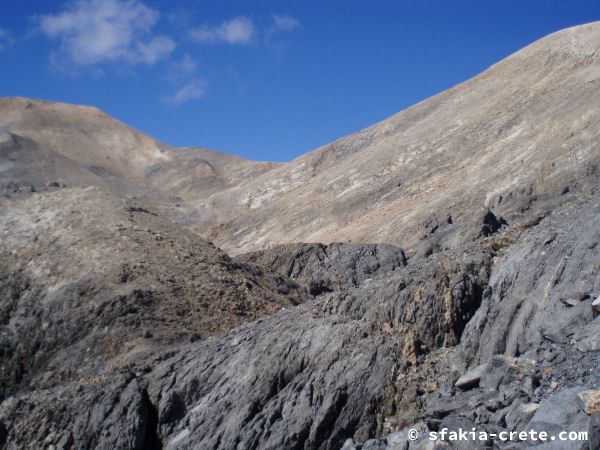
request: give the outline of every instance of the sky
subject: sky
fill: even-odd
[[[550,33],[574,25],[600,20],[600,0],[500,0],[416,0],[412,1],[360,0],[239,1],[141,0],[0,0],[0,96],[20,96],[96,106],[114,117],[167,144],[180,147],[197,146],[228,152],[255,160],[288,161],[318,147],[366,127],[473,76],[526,45]]]

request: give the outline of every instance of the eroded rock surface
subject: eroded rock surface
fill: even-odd
[[[334,243],[329,245],[321,244],[291,244],[276,246],[268,250],[241,255],[236,259],[243,262],[272,268],[282,274],[307,286],[311,293],[317,295],[321,293],[342,290],[357,286],[363,282],[377,276],[402,268],[406,265],[406,258],[402,249],[391,245],[381,244],[354,244]]]
[[[310,296],[293,281],[264,269],[257,275],[255,269],[235,262],[208,242],[180,228],[130,200],[122,200],[98,188],[73,188],[0,200],[0,208],[11,213],[0,215],[0,284],[0,398],[28,386],[46,386],[142,361],[164,349],[207,337],[299,303]]]

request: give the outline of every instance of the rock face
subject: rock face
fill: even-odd
[[[598,293],[600,280],[594,268],[600,262],[597,243],[600,238],[599,205],[592,199],[570,205],[557,211],[534,227],[519,231],[520,235],[512,245],[496,257],[481,304],[461,335],[461,342],[453,352],[440,356],[430,355],[430,364],[450,368],[452,363],[472,367],[454,375],[449,370],[442,376],[437,375],[438,391],[433,394],[423,394],[423,410],[402,426],[424,420],[428,431],[470,429],[474,427],[487,432],[541,430],[557,434],[562,431],[588,431],[589,415],[595,412],[596,387],[600,385],[600,375],[597,370],[600,358],[597,351],[579,351],[578,340],[600,335],[600,329],[596,327],[592,303],[596,296],[590,295],[576,307],[566,305],[559,299],[573,296],[573,292]],[[589,448],[586,440],[556,444],[546,448]],[[496,248],[507,239],[507,235],[498,237],[491,247]],[[420,368],[426,373],[432,369],[425,362]],[[385,440],[379,440],[380,448],[389,448]],[[527,442],[531,446],[541,443]]]
[[[381,426],[384,411],[393,409],[393,378],[401,367],[414,363],[417,357],[428,350],[458,343],[461,331],[481,300],[481,294],[477,288],[486,279],[486,256],[476,252],[449,265],[443,257],[431,262],[424,268],[406,268],[389,277],[374,280],[366,287],[328,295],[239,328],[227,334],[189,345],[171,357],[149,368],[142,368],[151,404],[156,408],[158,421],[156,433],[165,447],[238,448],[336,448],[349,436],[368,438]],[[19,423],[12,409],[6,409],[3,415],[14,442],[26,442],[32,431]],[[35,391],[18,399],[18,405],[43,402]],[[72,404],[68,413],[74,417],[90,408],[87,404]],[[92,385],[81,388],[96,399],[98,386]],[[51,399],[58,395],[55,388],[44,394]],[[438,298],[445,295],[452,300],[437,302]],[[110,420],[103,427],[115,427]]]
[[[271,249],[242,255],[237,260],[251,264],[273,268],[283,275],[308,286],[311,293],[316,294],[355,287],[363,282],[383,273],[391,272],[406,265],[406,258],[402,249],[391,245],[379,244],[353,244],[335,243],[330,245],[318,244],[292,244],[277,246]]]
[[[600,206],[597,195],[599,141],[600,23],[557,32],[504,60],[477,77],[370,128],[283,165],[255,163],[200,149],[173,150],[120,124],[94,109],[19,99],[0,99],[0,183],[0,448],[213,449],[288,449],[565,448],[586,449],[600,442],[598,400],[600,368]],[[432,442],[429,433],[475,429],[492,433],[537,430],[557,436],[562,430],[588,434],[572,441],[514,441]],[[237,255],[231,258],[204,238],[209,237]]]
[[[37,397],[12,397],[2,404],[2,413],[9,418],[7,424],[9,431],[7,444],[8,448],[77,448],[96,448],[107,449],[123,448],[156,449],[161,447],[156,436],[156,414],[148,400],[146,392],[135,377],[129,373],[113,373],[108,377],[100,376],[80,382],[65,384],[50,390],[38,391]],[[27,420],[13,421],[13,417],[26,417]]]

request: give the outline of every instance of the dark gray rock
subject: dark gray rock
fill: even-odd
[[[467,431],[482,429],[481,426],[476,423],[470,418],[463,415],[450,415],[444,419],[441,423],[438,431],[445,429],[449,432],[453,432],[458,433],[462,430]],[[484,448],[490,446],[492,440],[486,439],[487,440],[472,439],[470,438],[466,440],[453,441],[448,438],[446,442],[450,448],[458,448],[468,450],[472,450]]]
[[[560,301],[568,307],[576,306],[583,302],[583,301],[587,300],[591,297],[590,293],[584,292],[577,292],[562,298],[561,296]]]
[[[422,355],[437,348],[458,344],[463,329],[481,301],[481,287],[487,281],[489,257],[478,250],[459,255],[442,254],[431,256],[425,266],[408,266],[383,279],[378,279],[346,292],[332,294],[240,327],[226,334],[185,346],[170,358],[144,368],[143,380],[148,384],[148,404],[156,405],[156,434],[163,445],[178,449],[193,446],[204,448],[339,448],[349,436],[361,443],[376,435],[384,417],[394,411],[394,403],[403,400],[395,381],[399,372],[416,363]],[[31,417],[12,414],[9,408],[0,412],[0,420],[11,420],[11,429],[26,430]],[[51,409],[54,397],[41,391],[29,394],[43,412]],[[77,409],[66,409],[63,429],[72,429],[77,417]],[[66,385],[64,397],[74,399],[79,395],[72,385]],[[108,437],[98,441],[97,446],[114,444]],[[122,389],[106,386],[106,396]],[[39,438],[29,437],[32,445],[40,444]]]
[[[465,390],[479,385],[481,377],[488,369],[488,364],[482,364],[471,369],[460,377],[456,382],[455,385],[458,388]]]
[[[600,413],[596,413],[591,415],[589,419],[588,432],[589,446],[589,450],[596,450],[600,449]]]
[[[6,425],[8,445],[44,445],[41,434],[55,442],[93,442],[96,447],[119,445],[131,449],[141,438],[172,448],[340,448],[350,437],[352,446],[391,446],[391,440],[369,440],[382,434],[384,422],[402,426],[424,419],[431,430],[466,425],[490,430],[534,428],[541,430],[575,429],[588,426],[588,416],[578,408],[575,396],[565,395],[575,383],[585,383],[593,389],[598,361],[596,352],[580,352],[570,343],[549,341],[543,333],[547,320],[567,321],[574,328],[567,331],[575,341],[590,331],[593,323],[585,313],[582,320],[571,320],[573,311],[591,309],[591,298],[569,308],[559,298],[577,290],[598,291],[595,275],[570,266],[572,258],[595,260],[595,248],[567,237],[596,227],[595,210],[584,207],[545,220],[531,230],[521,232],[519,244],[499,255],[490,274],[494,243],[462,248],[460,252],[443,251],[361,282],[351,289],[326,295],[214,337],[183,346],[141,369],[137,376],[119,383],[116,373],[106,372],[102,388],[78,387],[73,383],[20,395],[21,406],[7,399],[0,410],[0,420]],[[91,428],[111,430],[119,427],[110,415],[79,425],[80,408],[96,411],[92,405],[121,404],[111,396],[115,391],[127,393],[127,401],[134,409],[115,409],[122,421],[126,416],[128,443],[116,440],[111,431],[89,438]],[[43,432],[23,437],[33,422],[56,406],[58,396],[67,400],[59,421],[60,429],[42,428]],[[483,365],[478,386],[465,391],[452,387],[467,366]],[[570,228],[547,243],[543,236],[559,225]],[[534,395],[540,404],[529,424],[530,407]],[[425,448],[452,444],[422,441],[415,445]],[[493,239],[506,239],[510,229],[499,233]],[[259,278],[261,269],[257,263],[252,271]],[[21,414],[32,407],[40,414]],[[558,255],[571,255],[568,261]]]
[[[259,273],[255,268],[237,263],[204,239],[180,229],[155,213],[144,208],[134,199],[120,199],[98,188],[62,190],[28,197],[17,202],[10,202],[10,215],[0,214],[0,367],[0,399],[24,389],[51,387],[55,384],[105,373],[114,368],[149,363],[156,354],[168,348],[223,332],[238,325],[292,306],[311,297],[294,282],[264,267]]]
[[[600,246],[590,244],[597,241],[597,231],[600,227],[600,206],[592,202],[569,205],[543,220],[529,232],[522,235],[501,257],[495,266],[490,279],[490,295],[484,297],[481,306],[467,327],[461,344],[471,365],[487,362],[494,354],[504,354],[508,356],[524,356],[535,360],[537,349],[549,338],[563,344],[569,343],[576,332],[594,318],[589,299],[574,307],[566,307],[559,299],[570,296],[574,292],[598,292],[600,288],[600,279],[594,271],[585,269],[600,263]],[[548,243],[547,235],[557,235]]]
[[[362,450],[386,450],[388,447],[386,443],[376,439],[370,439],[364,443],[361,449]]]
[[[118,448],[126,449],[158,449],[162,445],[156,434],[156,415],[143,388],[133,375],[125,373],[114,373],[109,376],[92,379],[81,382],[75,382],[47,390],[41,390],[9,398],[0,407],[0,412],[6,431],[6,449],[36,448],[79,449],[93,448],[110,450]]]
[[[564,311],[552,321],[539,327],[543,337],[556,343],[566,344],[572,340],[575,330],[591,322],[594,318],[594,313],[589,303],[580,303]]]
[[[436,430],[441,427],[442,421],[449,416],[461,415],[466,416],[471,415],[478,406],[483,404],[492,399],[496,398],[496,393],[486,390],[477,389],[468,391],[456,396],[446,397],[432,397],[427,404],[424,414],[425,421],[430,428]]]
[[[516,382],[531,386],[531,382],[534,377],[535,371],[535,365],[534,361],[520,358],[515,358],[502,355],[494,355],[486,366],[481,376],[480,386],[487,389],[496,390],[502,385],[507,385]]]
[[[539,408],[539,404],[531,403],[523,404],[518,399],[505,415],[505,420],[506,428],[511,431],[513,431],[523,428],[521,427],[530,421],[530,420]]]
[[[579,407],[577,403],[577,394],[586,388],[581,387],[573,387],[561,391],[552,395],[542,402],[537,410],[531,419],[522,429],[531,429],[541,431],[545,431],[550,435],[558,435],[558,433],[566,431],[586,431],[588,427],[588,417]],[[562,444],[564,449],[565,444],[564,441]]]
[[[353,439],[349,438],[344,442],[340,450],[357,450],[357,447],[354,442]]]
[[[345,293],[327,296],[238,329],[220,338],[214,338],[192,346],[160,365],[148,375],[149,391],[158,408],[161,435],[167,445],[178,437],[175,447],[195,445],[205,448],[297,448],[339,448],[349,436],[362,443],[377,432],[377,424],[396,399],[393,393],[395,376],[400,367],[409,363],[417,352],[459,342],[461,330],[478,303],[478,286],[486,256],[476,253],[449,266],[446,258],[433,259],[426,267],[408,267],[383,280],[373,282]],[[441,304],[435,300],[446,295],[447,301]],[[265,357],[271,362],[265,366]]]
[[[293,244],[279,245],[266,250],[242,255],[235,258],[240,262],[273,268],[285,276],[295,280],[305,285],[313,295],[356,287],[363,282],[374,277],[389,273],[406,266],[406,258],[402,249],[388,244],[361,244],[333,243],[328,245],[315,243],[317,244]]]
[[[576,342],[576,348],[582,352],[591,352],[600,350],[600,317],[598,317],[587,325],[582,328],[576,333],[574,333],[573,338]]]

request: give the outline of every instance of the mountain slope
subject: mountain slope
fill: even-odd
[[[174,214],[197,232],[233,254],[262,249],[276,243],[300,242],[371,241],[397,244],[421,254],[452,247],[477,235],[487,210],[509,222],[550,210],[598,182],[599,132],[598,122],[600,21],[557,32],[512,55],[476,77],[412,107],[380,123],[307,154],[287,164],[258,163],[202,149],[172,149],[113,120],[97,109],[11,98],[1,99],[0,180],[3,184],[13,181],[30,183],[55,181],[106,187],[128,194],[145,195],[152,199],[168,199],[180,205]],[[425,247],[417,244],[434,229],[437,234]]]
[[[181,343],[203,339],[299,303],[310,296],[293,281],[264,269],[237,263],[207,241],[177,226],[133,200],[121,199],[97,187],[45,190],[45,192],[0,199],[0,315],[0,399],[23,388],[47,386],[149,361],[157,353],[178,347]]]
[[[443,234],[437,247],[450,247],[479,231],[479,220],[488,208],[509,222],[548,210],[598,181],[600,100],[600,21],[555,33],[516,53],[474,78],[408,109],[376,125],[310,153],[255,179],[213,196],[211,205],[228,212],[226,224],[217,224],[207,237],[225,249],[237,253],[279,242],[373,241],[394,243],[409,248],[436,226]],[[453,220],[449,227],[444,224],[448,216]]]
[[[250,178],[276,167],[276,163],[260,163],[229,155],[204,149],[173,149],[117,121],[96,108],[12,97],[0,99],[0,185],[19,183],[28,187],[40,188],[51,182],[63,183],[72,186],[94,185],[110,189],[121,195],[184,196],[191,191],[200,196],[217,191],[235,183],[240,179]]]

